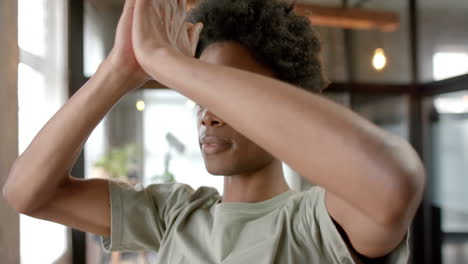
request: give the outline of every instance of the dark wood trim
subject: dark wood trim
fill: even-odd
[[[468,232],[444,232],[442,236],[444,241],[447,242],[459,242],[468,243]]]
[[[412,87],[411,92],[409,109],[410,111],[409,134],[410,141],[413,146],[420,156],[422,156],[421,135],[422,135],[420,127],[422,119],[421,102],[418,91],[417,86],[419,79],[418,69],[417,36],[417,0],[408,0],[409,10],[408,11],[409,19],[410,59],[410,74]],[[430,222],[428,211],[428,203],[425,196],[420,206],[412,223],[412,237],[413,237],[411,245],[412,259],[412,263],[417,264],[419,263],[432,264],[431,260],[427,256],[427,244],[425,240],[430,239],[430,233],[425,231],[428,230]]]
[[[419,41],[418,18],[418,4],[417,0],[409,0],[409,29],[410,51],[410,70],[411,84],[416,85],[414,84],[419,84],[420,80],[419,51]]]
[[[350,83],[354,83],[355,81],[356,74],[355,73],[355,68],[356,64],[353,41],[353,30],[351,29],[343,29],[343,39],[344,45],[345,61],[347,77],[347,81]],[[342,7],[344,8],[348,8],[349,6],[349,1],[347,0],[342,0]]]
[[[331,83],[328,88],[325,89],[325,93],[346,92],[364,94],[386,95],[405,94],[409,94],[411,91],[411,85],[399,84],[389,84],[367,83]]]
[[[430,129],[430,125],[428,125],[429,119],[423,117],[423,113],[427,113],[427,105],[423,105],[423,97],[421,92],[420,77],[419,35],[418,12],[418,0],[409,0],[408,4],[409,10],[409,30],[411,65],[411,83],[412,85],[410,99],[410,142],[418,153],[426,166],[431,159],[425,155],[424,142],[428,142],[427,138],[428,134],[424,133],[423,129]],[[419,263],[432,264],[441,263],[440,219],[440,210],[432,206],[431,192],[433,183],[429,173],[423,200],[417,212],[412,224],[412,263],[419,264]]]
[[[433,96],[442,94],[447,93],[468,90],[468,74],[459,76],[439,81],[437,81],[421,85],[420,89],[423,96]]]
[[[69,98],[85,83],[84,72],[84,43],[83,45],[84,34],[83,30],[84,24],[84,0],[68,0],[68,86]],[[86,234],[83,232],[72,228],[71,234],[72,250],[72,264],[81,264],[86,263]],[[82,150],[71,172],[74,177],[80,178],[84,178],[84,150]]]
[[[68,84],[69,98],[85,83],[84,70],[84,42],[83,44],[84,34],[83,30],[84,24],[84,0],[69,0],[68,3]]]

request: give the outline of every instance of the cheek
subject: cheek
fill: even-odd
[[[252,141],[244,137],[243,139],[239,141],[239,149],[241,149],[242,155],[249,158],[250,159],[254,158],[255,159],[265,156],[266,153],[262,148]]]

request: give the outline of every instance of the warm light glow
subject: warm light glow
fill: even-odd
[[[382,48],[379,48],[375,50],[373,58],[373,65],[375,69],[379,71],[383,69],[386,65],[387,61],[384,51]]]
[[[143,111],[145,108],[145,102],[143,100],[139,100],[138,102],[137,100],[136,107],[138,111]]]

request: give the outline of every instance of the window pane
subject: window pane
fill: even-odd
[[[18,40],[20,48],[25,51],[41,57],[45,56],[46,50],[46,18],[47,20],[46,11],[46,6],[47,0],[18,0]]]
[[[88,77],[92,76],[106,56],[112,46],[114,38],[114,34],[120,14],[119,8],[116,8],[107,1],[84,1],[84,26],[83,30],[84,38],[84,75]]]
[[[445,0],[443,1],[431,0],[425,1],[418,1],[418,33],[419,43],[418,52],[419,54],[420,80],[425,83],[440,78],[432,71],[437,67],[446,67],[442,71],[452,68],[455,65],[453,61],[436,66],[436,62],[433,58],[434,55],[440,52],[447,53],[463,53],[468,54],[468,34],[466,34],[466,26],[468,23],[468,4],[466,0]],[[442,77],[447,79],[447,76]]]
[[[37,133],[43,124],[47,121],[46,116],[44,116],[43,110],[47,105],[45,98],[45,79],[44,75],[25,64],[20,63],[18,67],[18,100],[19,114],[18,118],[19,134],[18,141],[19,139],[19,155],[23,152]]]
[[[433,62],[433,71],[434,79],[437,80],[445,79],[461,75],[468,73],[468,53],[444,52],[439,52],[434,55]]]
[[[468,240],[455,240],[451,241],[445,241],[442,247],[442,251],[443,263],[448,264],[464,264],[468,263]]]
[[[435,113],[432,124],[433,150],[434,181],[435,190],[434,197],[435,201],[442,209],[442,230],[445,232],[468,232],[468,192],[466,191],[468,186],[468,179],[467,175],[468,167],[468,91],[439,95],[434,100]]]
[[[24,64],[20,63],[18,70],[18,100],[19,108],[18,119],[19,133],[18,137],[19,143],[19,154],[22,153],[42,127],[53,114],[51,107],[54,105],[47,92],[46,80],[43,74]],[[67,244],[66,227],[54,223],[33,218],[22,214],[20,217],[20,242],[21,264],[52,263],[63,257],[67,249]],[[44,242],[44,238],[48,238],[45,246]]]

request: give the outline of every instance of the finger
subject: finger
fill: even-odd
[[[133,4],[129,2],[134,2],[134,0],[126,0],[124,4],[124,5],[121,16],[120,17],[119,22],[121,21],[123,17],[128,16],[129,14],[130,5],[131,5]]]
[[[134,14],[140,14],[144,13],[143,10],[144,10],[151,7],[151,4],[155,1],[151,0],[126,0],[129,1],[133,1],[133,8]]]
[[[127,30],[133,19],[133,10],[135,2],[135,0],[126,0],[123,8],[122,13],[119,19],[117,28],[117,32]]]
[[[133,15],[135,4],[135,0],[126,0],[125,2],[122,16],[128,16],[132,17]]]
[[[185,12],[186,10],[186,0],[177,0],[178,4],[178,7],[181,12]]]
[[[126,10],[133,9],[133,8],[135,4],[135,0],[126,0],[124,6],[124,10]]]
[[[141,29],[141,27],[145,25],[141,20],[143,19],[144,15],[144,10],[148,8],[149,8],[149,4],[151,4],[151,2],[147,0],[132,0],[135,1],[133,9],[133,15],[134,23],[132,23],[133,27],[133,36],[134,34],[139,31],[136,29]]]

